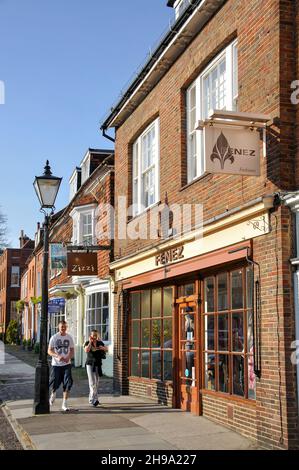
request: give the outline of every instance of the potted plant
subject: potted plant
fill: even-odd
[[[27,341],[28,340],[24,339],[22,341],[22,349],[25,350],[27,345]]]

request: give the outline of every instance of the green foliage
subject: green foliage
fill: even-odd
[[[40,296],[38,297],[31,297],[31,299],[30,299],[33,305],[38,305],[36,304],[41,303],[42,299],[42,297]]]
[[[39,354],[40,350],[40,343],[38,342],[36,342],[34,346],[34,352],[35,354]]]
[[[18,312],[22,311],[24,310],[25,302],[24,300],[18,300],[16,303],[16,308]]]
[[[17,320],[12,319],[9,324],[7,329],[6,336],[6,340],[8,344],[16,344],[17,340],[18,332],[18,324]]]

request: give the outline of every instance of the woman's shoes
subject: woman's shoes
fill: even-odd
[[[93,404],[94,407],[96,407],[101,404],[99,402],[97,399]]]

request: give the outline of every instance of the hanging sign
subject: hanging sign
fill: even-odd
[[[251,176],[260,176],[260,135],[258,131],[249,129],[211,126],[205,126],[204,132],[205,171],[210,173],[223,174],[233,174]]]
[[[65,269],[67,266],[67,250],[65,246],[61,243],[54,243],[50,244],[50,269],[53,270],[58,270]]]
[[[93,276],[98,274],[97,253],[81,253],[68,253],[67,258],[68,276]]]

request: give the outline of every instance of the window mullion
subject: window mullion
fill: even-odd
[[[233,70],[232,49],[232,45],[231,45],[226,48],[225,60],[226,58],[226,70],[225,74],[226,80],[226,109],[229,110],[233,109]]]

